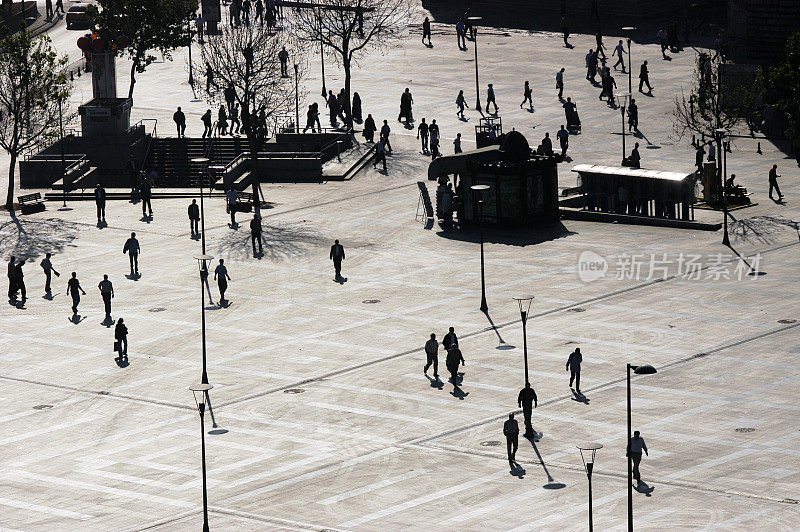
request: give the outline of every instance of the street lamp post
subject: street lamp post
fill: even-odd
[[[209,532],[208,515],[207,490],[206,469],[204,415],[205,409],[205,400],[208,395],[208,391],[214,387],[210,384],[206,383],[201,383],[190,386],[192,392],[197,406],[200,417],[201,429],[201,453],[202,475],[203,509],[204,524],[203,525],[203,532]]]
[[[630,26],[622,27],[621,30],[626,33],[627,37],[626,39],[628,51],[628,84],[629,94],[632,94],[632,65],[631,48],[632,34],[637,28]]]
[[[66,166],[64,144],[63,121],[63,95],[59,94],[58,100],[59,112],[59,128],[60,142],[61,166],[62,182],[63,202],[62,209],[67,209],[67,205],[66,200],[67,196],[66,183]]]
[[[626,157],[626,143],[625,120],[625,112],[627,105],[628,100],[631,96],[631,93],[627,94],[617,95],[617,102],[621,112],[622,138],[622,154],[623,164]]]
[[[636,365],[626,364],[627,370],[627,431],[626,450],[630,444],[631,438],[631,392],[630,381],[631,369],[636,374],[640,375],[653,374],[658,372],[653,366],[647,365],[634,366]],[[632,479],[632,460],[630,452],[626,452],[627,458],[628,480],[628,531],[633,532],[633,512]]]
[[[321,10],[318,10],[319,29],[320,47],[321,66],[322,84],[322,89],[321,94],[324,99],[327,95],[325,80],[324,55],[323,43],[322,36],[322,23]]]
[[[727,189],[726,183],[727,179],[727,151],[724,147],[723,140],[729,133],[725,128],[715,129],[717,144],[717,150],[722,163],[720,166],[718,173],[720,176],[723,212],[724,217],[723,226],[724,231],[722,244],[726,246],[730,246],[728,227],[728,212]]]
[[[191,158],[191,162],[195,164],[202,165],[203,169],[200,174],[199,184],[200,192],[200,206],[201,228],[201,237],[202,255],[205,255],[206,247],[204,225],[204,203],[203,180],[208,170],[208,164],[211,159],[204,157]]]
[[[188,52],[189,74],[188,82],[194,93],[193,63],[192,60],[192,41],[193,39],[191,27],[191,18],[189,18],[187,26],[189,39],[188,42]]]
[[[588,499],[589,532],[593,532],[592,492],[592,475],[596,451],[604,447],[603,445],[598,443],[587,443],[578,446],[587,476],[588,480],[589,499]]]
[[[204,290],[208,275],[208,265],[213,258],[213,256],[203,254],[194,257],[197,261],[200,272],[201,290],[201,304],[202,326],[201,338],[202,348],[202,373],[201,384],[208,384],[207,368],[206,361],[207,357],[206,356],[207,351],[206,346],[206,330],[205,307],[205,294]]]
[[[295,132],[299,134],[299,66],[296,62],[294,65],[295,81],[295,112],[296,110]]]
[[[476,105],[475,109],[480,113],[482,109],[480,101],[479,73],[478,68],[477,34],[477,24],[482,21],[482,17],[475,16],[471,16],[466,18],[470,23],[473,29],[474,45],[475,67],[476,95]]]
[[[529,295],[527,296],[515,297],[514,300],[516,300],[519,306],[523,328],[524,363],[525,369],[525,382],[526,386],[529,385],[529,373],[528,366],[527,345],[526,324],[531,303],[535,296]]]
[[[477,192],[480,196],[478,200],[478,217],[480,237],[481,265],[481,303],[480,310],[486,313],[488,309],[485,292],[484,244],[483,231],[483,193],[490,188],[488,185],[482,185],[473,185],[470,187],[473,191]]]

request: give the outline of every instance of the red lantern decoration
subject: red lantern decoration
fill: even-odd
[[[93,39],[91,43],[92,49],[97,52],[104,50],[105,46],[105,41],[102,39],[98,37],[98,38]]]
[[[88,37],[84,36],[77,39],[77,45],[79,49],[84,50],[84,51],[88,49],[91,43],[90,39]]]
[[[116,41],[117,44],[120,49],[124,49],[128,47],[130,43],[127,37],[123,35],[119,37]]]

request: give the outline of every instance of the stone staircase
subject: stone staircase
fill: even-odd
[[[161,186],[176,187],[197,187],[199,174],[197,165],[193,165],[190,161],[195,158],[206,157],[210,159],[210,165],[225,165],[247,149],[247,141],[245,137],[222,138],[216,137],[212,139],[194,138],[179,138],[166,137],[162,138],[154,138],[150,154],[144,166],[148,172],[153,169],[157,170]]]

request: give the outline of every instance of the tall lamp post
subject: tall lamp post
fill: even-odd
[[[207,368],[206,361],[207,357],[206,340],[205,298],[204,286],[208,276],[208,266],[213,257],[213,256],[203,254],[193,257],[197,260],[200,273],[201,287],[201,299],[202,331],[201,335],[202,351],[202,373],[201,384],[208,384]]]
[[[197,406],[200,417],[201,429],[201,452],[202,474],[203,510],[204,523],[203,526],[203,532],[209,532],[208,515],[207,490],[206,467],[204,417],[205,407],[205,401],[209,390],[213,388],[212,384],[205,383],[201,383],[190,386],[192,392]]]
[[[632,94],[632,64],[631,49],[632,33],[637,29],[631,26],[630,26],[620,28],[627,35],[626,39],[628,52],[628,90],[629,94]]]
[[[720,166],[718,173],[720,177],[721,190],[723,210],[724,220],[723,225],[724,231],[722,244],[726,246],[730,246],[728,227],[728,212],[727,189],[726,183],[727,179],[727,151],[724,147],[723,140],[729,133],[725,128],[717,128],[715,132],[717,143],[717,152],[722,163]]]
[[[588,482],[588,490],[589,496],[588,500],[589,532],[593,532],[592,492],[592,475],[596,452],[604,446],[598,443],[587,443],[577,446],[580,452],[584,467],[587,474]]]
[[[211,159],[204,157],[191,158],[191,162],[195,164],[202,165],[203,169],[200,174],[199,186],[200,190],[200,206],[201,228],[201,235],[202,255],[205,255],[206,247],[204,225],[204,203],[203,180],[208,171],[208,164]]]
[[[631,389],[630,384],[631,370],[638,375],[654,374],[658,372],[653,366],[647,365],[632,365],[628,363],[627,368],[627,431],[626,450],[631,440]],[[633,515],[632,460],[630,452],[626,452],[627,456],[628,482],[628,531],[633,532]]]
[[[322,84],[322,89],[321,93],[323,98],[327,97],[327,93],[325,81],[324,53],[322,35],[322,23],[321,10],[318,10],[319,29],[320,47],[321,66]]]
[[[193,39],[191,25],[191,18],[189,18],[187,26],[188,32],[188,52],[189,72],[189,76],[188,81],[194,92],[193,64],[192,61],[192,41]]]
[[[483,224],[483,198],[484,192],[490,188],[489,185],[472,185],[470,188],[479,195],[478,202],[478,217],[480,236],[481,266],[481,303],[480,310],[486,313],[488,309],[485,292],[484,251]]]
[[[523,330],[524,361],[525,371],[525,381],[526,387],[529,383],[528,357],[527,354],[527,345],[526,324],[531,304],[535,296],[529,295],[527,296],[522,296],[513,298],[518,304],[520,311]]]
[[[58,99],[59,115],[59,132],[60,140],[59,144],[60,148],[61,160],[62,187],[63,197],[63,204],[60,210],[68,210],[66,200],[67,196],[65,151],[64,146],[63,115],[63,94],[59,93]]]
[[[616,95],[617,103],[621,112],[622,138],[622,154],[623,164],[626,157],[626,144],[625,121],[625,112],[627,105],[628,100],[630,99],[631,95],[630,93],[626,94]]]
[[[299,64],[295,63],[294,65],[295,81],[295,112],[296,110],[295,132],[299,134]]]
[[[477,36],[478,33],[477,28],[478,23],[482,21],[482,17],[476,16],[471,16],[467,18],[473,28],[474,44],[475,68],[476,94],[476,105],[475,109],[480,113],[482,109],[480,101],[479,75],[478,66]]]

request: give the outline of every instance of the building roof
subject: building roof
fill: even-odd
[[[599,165],[581,164],[573,167],[571,171],[579,173],[626,176],[627,177],[645,178],[670,181],[682,181],[689,177],[691,174],[655,170],[639,169],[624,167],[605,166]]]

